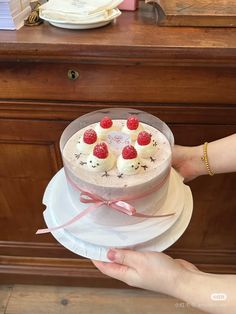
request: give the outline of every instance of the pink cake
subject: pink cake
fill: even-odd
[[[143,112],[130,109],[109,109],[94,112],[84,116],[72,122],[64,132],[61,139],[61,146],[64,166],[68,181],[68,192],[72,202],[80,212],[84,209],[80,201],[80,190],[92,193],[106,200],[118,200],[125,201],[134,206],[137,212],[145,214],[156,214],[165,200],[168,189],[171,160],[171,147],[173,143],[173,136],[167,125],[157,118]],[[91,219],[104,226],[133,224],[142,218],[129,217],[104,205],[91,214]]]

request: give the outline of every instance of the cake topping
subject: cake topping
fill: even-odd
[[[127,145],[129,146],[125,146],[122,151],[122,155],[123,159],[133,159],[137,157],[137,152],[135,148],[131,145]]]
[[[88,156],[87,163],[88,170],[94,171],[97,172],[105,172],[105,177],[108,177],[109,175],[107,172],[111,169],[112,169],[115,163],[115,158],[113,154],[108,150],[108,147],[106,143],[102,142],[102,143],[97,144],[94,148],[92,153]]]
[[[143,132],[140,132],[137,139],[137,143],[142,146],[144,146],[150,144],[152,135],[149,133],[145,131],[141,131]]]
[[[143,131],[138,134],[137,142],[136,140],[135,144],[135,148],[141,158],[150,158],[155,155],[157,150],[156,146],[153,145],[153,141],[151,140],[152,136],[151,134],[145,131]]]
[[[111,127],[113,124],[112,119],[110,117],[106,116],[100,121],[100,126],[103,128],[107,129]]]
[[[116,130],[116,128],[111,118],[107,116],[104,116],[99,123],[97,123],[95,127],[95,131],[97,132],[97,135],[100,140],[106,140],[109,133]]]
[[[84,133],[79,139],[79,140],[76,145],[76,148],[79,153],[80,153],[79,158],[76,157],[78,160],[82,154],[88,155],[89,154],[93,151],[93,149],[97,142],[97,136],[96,132],[92,129],[87,129]]]
[[[124,174],[129,175],[135,174],[139,172],[141,168],[141,162],[139,158],[136,150],[132,145],[128,145],[123,148],[122,153],[118,158],[117,161],[117,167],[120,173]]]
[[[127,128],[130,130],[135,130],[137,129],[139,125],[139,121],[137,117],[135,116],[130,116],[127,120]]]
[[[107,158],[109,154],[107,145],[103,141],[103,143],[98,144],[94,147],[93,154],[95,156],[100,159],[105,159]]]
[[[131,141],[135,141],[137,138],[139,133],[143,131],[144,130],[143,127],[142,123],[140,123],[138,118],[135,116],[130,116],[127,120],[125,125],[123,126],[122,131],[122,132],[130,136]]]
[[[97,136],[96,132],[92,129],[88,129],[90,130],[86,130],[83,136],[83,141],[87,144],[94,144],[97,140]]]

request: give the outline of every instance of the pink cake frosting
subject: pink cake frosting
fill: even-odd
[[[127,201],[136,208],[137,212],[148,214],[152,214],[156,213],[163,203],[168,189],[169,179],[169,175],[171,164],[171,145],[170,141],[161,131],[145,122],[136,121],[136,116],[127,115],[127,119],[112,119],[106,116],[101,119],[103,122],[97,121],[80,128],[69,137],[63,146],[62,155],[66,173],[69,179],[68,184],[68,192],[73,204],[77,207],[79,212],[81,207],[79,190],[74,187],[76,185],[82,190],[91,192],[107,200],[122,200]],[[132,224],[137,222],[141,218],[136,218],[114,213],[114,216],[111,209],[108,216],[106,206],[102,206],[99,210],[91,214],[91,219],[104,226]],[[69,181],[73,181],[75,185],[71,185]]]

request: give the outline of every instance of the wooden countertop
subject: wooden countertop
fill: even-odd
[[[149,5],[142,3],[140,9],[135,12],[123,12],[121,16],[113,23],[107,26],[101,28],[90,30],[70,30],[57,28],[45,23],[37,27],[24,27],[17,31],[0,31],[0,60],[48,60],[61,59],[78,61],[97,60],[128,62],[155,63],[173,63],[219,65],[225,65],[236,66],[236,28],[200,28],[178,27],[158,27],[155,23],[153,8]]]

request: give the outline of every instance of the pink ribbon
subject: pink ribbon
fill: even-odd
[[[42,234],[47,233],[61,229],[66,227],[81,219],[81,218],[90,213],[96,209],[104,205],[117,211],[125,214],[130,216],[144,218],[159,218],[171,216],[176,213],[165,214],[159,215],[148,215],[137,212],[134,206],[128,203],[123,200],[106,200],[92,193],[83,190],[70,179],[68,175],[66,175],[69,182],[73,187],[81,192],[80,197],[80,201],[87,204],[91,203],[94,205],[91,205],[84,210],[73,218],[67,222],[59,226],[52,228],[43,229],[39,229],[35,234]],[[132,198],[134,200],[148,195],[155,191],[159,190],[163,185],[167,179],[169,175],[169,173],[160,184],[156,187],[154,191],[150,191],[146,194],[138,197]]]

